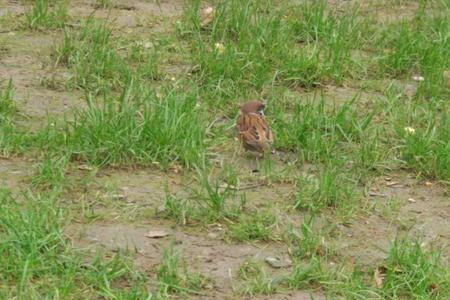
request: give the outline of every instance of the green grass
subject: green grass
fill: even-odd
[[[189,200],[190,199],[183,199],[177,196],[170,193],[166,186],[166,194],[164,204],[164,209],[163,216],[170,219],[174,219],[177,223],[177,224],[186,225],[191,218],[192,218],[195,211],[193,206]]]
[[[298,192],[295,198],[294,208],[300,209],[305,208],[315,210],[328,207],[351,209],[355,200],[357,191],[355,186],[335,167],[325,167],[325,169],[318,174],[317,178],[301,177],[298,180]]]
[[[206,4],[198,0],[186,2],[181,15],[155,21],[153,15],[135,19],[137,26],[121,28],[105,13],[118,14],[114,1],[94,1],[94,14],[68,25],[69,1],[29,0],[24,19],[9,12],[0,20],[5,29],[18,20],[26,25],[1,37],[7,74],[24,55],[33,60],[33,71],[40,76],[55,69],[68,75],[63,87],[42,76],[40,91],[52,90],[48,97],[84,94],[84,104],[60,117],[49,106],[47,120],[33,114],[41,109],[28,82],[25,69],[10,73],[20,75],[0,84],[0,168],[6,170],[18,160],[33,167],[33,175],[20,181],[27,191],[18,194],[3,190],[0,194],[1,215],[0,220],[0,298],[36,299],[45,298],[159,299],[203,295],[207,278],[189,270],[173,244],[165,248],[159,266],[143,274],[134,268],[132,253],[103,251],[95,254],[75,248],[64,234],[65,224],[76,223],[67,216],[80,216],[82,222],[155,222],[180,226],[178,230],[210,240],[213,247],[260,247],[289,256],[293,266],[279,269],[267,268],[259,258],[248,259],[230,272],[236,297],[300,290],[348,299],[449,299],[448,265],[445,248],[423,247],[413,239],[396,239],[384,259],[364,266],[339,245],[352,238],[339,230],[343,218],[352,226],[372,226],[373,216],[382,228],[404,231],[410,212],[403,214],[406,195],[395,195],[384,185],[386,177],[413,177],[431,181],[433,197],[450,186],[450,96],[445,72],[450,70],[449,6],[446,1],[381,1],[351,5],[344,1],[274,1],[214,1],[215,17],[211,23],[202,27],[198,10]],[[263,158],[260,173],[252,173],[242,161],[250,158],[237,151],[238,143],[233,141],[239,104],[251,99],[267,100],[266,116],[274,134],[277,154]],[[166,192],[159,202],[110,202],[118,184],[97,185],[111,173],[127,174],[135,169],[163,175],[161,190]],[[30,30],[34,38],[48,29],[59,35],[49,60],[45,50],[30,54],[21,42]],[[365,196],[375,189],[387,194],[384,202]],[[219,236],[205,236],[211,225],[224,229]],[[89,176],[80,175],[82,163],[96,168]],[[407,192],[422,188],[420,180],[404,187]],[[383,274],[381,287],[374,282],[374,269]],[[42,70],[34,70],[36,60],[45,63]],[[158,205],[165,207],[161,214],[153,212]],[[412,80],[413,75],[423,76],[423,81]],[[15,179],[7,178],[6,183],[16,185]],[[381,219],[376,210],[381,204]]]
[[[277,225],[276,215],[267,210],[268,211],[255,212],[247,214],[246,213],[240,214],[235,223],[230,224],[228,228],[230,238],[231,238],[237,241],[249,241],[253,240],[264,241],[268,241],[276,239],[276,235],[274,232],[276,231]]]
[[[387,120],[392,131],[393,143],[399,151],[400,157],[408,167],[425,176],[442,180],[447,186],[450,178],[449,159],[449,145],[448,141],[449,135],[449,107],[448,102],[436,99],[431,102],[424,102],[420,100],[410,102],[405,99],[394,94],[396,89],[386,91],[386,108]]]
[[[195,1],[186,7],[184,22],[179,31],[192,45],[191,53],[193,72],[201,85],[205,87],[205,92],[216,101],[220,99],[225,104],[230,103],[229,97],[245,97],[254,96],[247,90],[252,89],[258,93],[265,90],[267,86],[275,83],[293,87],[302,87],[311,88],[320,84],[331,82],[341,83],[344,76],[349,74],[354,68],[350,53],[351,48],[359,47],[359,30],[361,26],[356,20],[354,14],[350,13],[343,16],[324,16],[325,1],[308,1],[304,4],[291,7],[281,4],[281,9],[272,1],[231,1],[218,3],[214,20],[211,26],[205,30],[201,29],[197,9],[200,1]],[[218,42],[224,46],[223,54],[215,48]]]
[[[199,291],[201,287],[205,282],[206,278],[199,274],[189,273],[185,267],[180,266],[180,260],[179,253],[175,250],[172,244],[164,249],[162,260],[156,272],[156,278],[158,287],[158,291],[161,295],[178,294],[194,294]]]
[[[276,292],[277,288],[277,281],[270,277],[267,270],[258,262],[248,257],[241,265],[238,272],[238,276],[240,280],[244,282],[244,286],[240,287],[238,285],[237,290],[244,295],[252,296],[262,294],[266,295],[270,295]]]
[[[237,199],[237,193],[228,186],[222,187],[219,180],[211,178],[212,176],[202,169],[197,169],[197,180],[200,185],[199,189],[194,190],[194,194],[197,199],[197,203],[200,208],[200,216],[206,220],[217,220],[226,217],[231,217],[237,215],[234,211],[236,207],[233,204],[233,200]]]
[[[299,289],[316,288],[322,285],[330,276],[326,270],[324,270],[322,264],[318,258],[312,257],[309,262],[305,263],[300,262],[295,265],[292,271],[285,279],[285,283],[289,289]]]
[[[450,275],[448,265],[442,259],[440,249],[427,249],[422,247],[420,242],[409,239],[396,239],[393,243],[383,267],[384,274],[384,278],[382,286],[382,294],[387,299],[395,299],[399,297],[404,297],[418,299],[445,299],[449,297],[450,293]]]
[[[66,178],[65,174],[68,164],[68,157],[60,157],[53,158],[49,157],[45,158],[38,164],[36,174],[34,174],[31,180],[31,186],[38,187],[44,189],[50,189],[59,188],[63,186],[65,182]]]
[[[449,37],[450,33],[448,24],[450,21],[448,14],[436,13],[425,13],[419,10],[412,22],[402,22],[396,23],[384,29],[377,42],[379,47],[383,47],[384,51],[379,60],[379,67],[384,74],[390,74],[395,77],[411,76],[413,73],[420,74],[424,77],[424,81],[419,85],[417,96],[423,98],[438,100],[440,98],[449,96],[449,91],[444,80],[443,74],[450,66],[449,60],[445,58],[450,55],[450,41]],[[448,11],[448,7],[444,7],[443,1],[440,8],[442,12]],[[435,2],[439,5],[439,0]]]
[[[96,6],[100,8],[106,9],[110,9],[111,8],[114,6],[115,2],[114,0],[96,0],[95,3]]]
[[[26,14],[26,26],[33,30],[42,29],[63,28],[68,17],[68,8],[69,0],[34,0],[31,8],[30,8]]]
[[[69,122],[50,122],[35,134],[27,135],[27,143],[19,143],[16,147],[25,146],[43,153],[48,153],[52,155],[62,156],[72,160],[82,161],[101,166],[110,165],[158,165],[162,168],[167,168],[177,163],[189,168],[203,165],[205,161],[206,148],[205,141],[205,129],[207,125],[202,109],[198,107],[195,93],[189,94],[178,94],[176,89],[166,89],[159,99],[153,91],[137,86],[131,81],[119,97],[115,98],[106,98],[98,104],[91,96],[87,96],[88,109],[75,112],[74,120]],[[21,136],[17,131],[12,137]]]
[[[14,90],[12,79],[10,79],[7,85],[4,89],[0,94],[0,109],[1,123],[6,122],[7,118],[10,117],[15,110],[15,104],[13,98],[13,88]]]
[[[325,236],[317,229],[313,227],[315,222],[315,217],[314,213],[308,216],[305,216],[303,221],[300,225],[300,229],[298,233],[294,228],[288,228],[286,239],[289,245],[289,251],[293,259],[298,260],[316,256],[319,257],[327,257],[331,256],[333,252],[331,248],[325,244]]]
[[[73,70],[73,77],[71,85],[94,93],[106,93],[110,90],[119,90],[130,77],[130,69],[123,58],[116,52],[117,43],[112,36],[112,27],[110,23],[106,21],[100,21],[93,18],[88,18],[84,23],[81,31],[75,31],[70,29],[66,29],[62,43],[56,50],[55,57],[56,63],[66,66]]]
[[[14,100],[14,86],[12,80],[10,79],[5,87],[0,90],[0,151],[6,155],[8,155],[21,145],[23,142],[23,137],[17,133],[16,127],[14,122],[14,118],[17,112],[16,104]]]
[[[45,297],[57,297],[70,298],[84,293],[87,297],[104,297],[112,299],[119,297],[149,297],[148,293],[143,285],[144,277],[133,269],[127,257],[120,252],[109,258],[99,255],[93,256],[73,248],[64,234],[65,214],[57,199],[52,194],[34,195],[26,191],[20,199],[12,195],[8,190],[2,189],[0,193],[0,203],[3,214],[0,218],[0,235],[2,242],[0,246],[0,259],[2,266],[0,277],[2,284],[0,295],[6,298],[24,298],[33,299]],[[122,280],[131,284],[132,288],[120,288],[116,283]],[[89,264],[83,263],[88,258]]]
[[[179,163],[190,168],[203,163],[205,155],[204,129],[207,125],[201,109],[196,107],[196,101],[195,94],[177,94],[177,90],[169,89],[158,100],[153,91],[139,88],[134,89],[131,81],[118,99],[105,99],[104,104],[95,104],[92,98],[88,98],[88,110],[77,112],[74,122],[66,127],[66,146],[76,158],[100,165],[129,163],[148,164],[155,162],[166,168],[172,164]]]

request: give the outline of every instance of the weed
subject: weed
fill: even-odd
[[[44,158],[42,162],[38,164],[38,169],[37,173],[32,178],[31,182],[32,186],[38,187],[44,189],[60,188],[64,183],[65,179],[65,174],[68,163],[68,157],[64,156],[59,157],[55,158],[48,157]]]
[[[199,274],[189,273],[186,269],[180,270],[179,262],[179,255],[172,245],[164,249],[162,260],[157,270],[157,280],[159,293],[163,295],[172,294],[187,294],[194,293],[200,289],[205,279]]]
[[[193,208],[190,203],[187,199],[180,199],[173,195],[169,193],[167,186],[166,188],[166,193],[164,207],[164,216],[175,219],[179,224],[186,225],[186,224],[193,213]]]
[[[98,21],[91,17],[84,24],[80,34],[72,30],[66,30],[62,44],[56,50],[56,62],[67,66],[74,70],[73,84],[77,87],[96,93],[105,93],[112,89],[117,90],[130,76],[130,70],[125,62],[118,54],[115,49],[116,45],[111,37],[112,31],[111,24],[106,21]]]
[[[328,280],[331,277],[323,267],[321,262],[317,257],[313,256],[307,263],[300,262],[296,263],[291,273],[284,279],[284,283],[288,287],[292,289],[299,289],[312,288],[320,286],[323,282]]]
[[[384,218],[388,221],[392,223],[395,223],[398,219],[400,212],[401,205],[401,201],[397,198],[389,198],[391,199],[386,199],[386,200],[382,205],[381,212]]]
[[[32,29],[51,28],[60,28],[64,27],[68,15],[67,8],[69,1],[65,0],[59,0],[55,1],[47,0],[35,0],[30,11],[26,15],[26,23],[28,27]]]
[[[325,240],[321,233],[316,229],[313,228],[315,220],[315,216],[313,212],[311,215],[306,217],[303,221],[300,226],[300,234],[296,232],[292,227],[288,233],[288,239],[291,246],[289,251],[292,257],[297,260],[311,257],[316,256],[320,257],[321,256],[325,257],[331,255],[331,249],[325,244]]]
[[[397,23],[386,29],[380,37],[378,44],[389,48],[379,61],[381,71],[389,73],[394,76],[407,75],[414,73],[420,73],[424,78],[424,82],[420,84],[418,91],[418,96],[426,98],[437,98],[449,96],[442,73],[450,67],[449,61],[444,58],[450,55],[449,49],[450,49],[449,29],[447,25],[449,21],[449,17],[447,13],[445,16],[424,16],[417,18],[411,23],[403,22]]]
[[[261,91],[265,85],[275,82],[292,86],[311,88],[330,79],[340,83],[345,75],[349,74],[345,67],[352,69],[350,50],[357,46],[360,25],[354,15],[324,17],[325,1],[320,1],[320,5],[313,4],[293,5],[288,8],[281,4],[281,8],[271,1],[231,1],[218,3],[213,23],[208,29],[201,29],[198,13],[199,1],[194,1],[185,7],[185,22],[181,32],[191,40],[192,48],[192,60],[195,67],[193,71],[208,93],[212,93],[215,100],[241,94],[241,89],[252,88]],[[307,34],[317,34],[317,31],[323,31],[323,42],[307,38],[308,43],[299,45],[295,32],[304,32],[306,27],[316,31]],[[310,19],[310,14],[316,14],[323,22]],[[325,57],[325,61],[321,62],[321,57]],[[285,16],[284,11],[290,11]],[[218,44],[221,50],[216,50]]]
[[[96,0],[95,6],[104,9],[109,9],[113,7],[115,3],[115,0]]]
[[[422,247],[420,241],[412,241],[407,238],[405,239],[396,239],[393,244],[388,254],[384,268],[385,272],[383,282],[382,289],[384,297],[389,298],[406,297],[426,299],[444,299],[449,297],[450,293],[450,275],[448,271],[448,267],[442,260],[440,252],[436,249],[427,250]]]
[[[16,109],[15,104],[13,98],[13,91],[14,89],[12,79],[8,80],[8,84],[4,90],[0,92],[0,125],[8,120],[12,114]]]
[[[228,228],[230,237],[238,241],[247,241],[252,240],[267,241],[271,240],[275,238],[274,230],[276,229],[277,223],[276,216],[269,211],[264,211],[260,212],[255,212],[251,214],[240,214],[238,218],[235,223],[231,224]]]
[[[276,143],[276,147],[297,152],[301,159],[311,161],[336,161],[336,155],[340,150],[339,146],[343,143],[360,142],[371,122],[374,113],[370,112],[360,118],[353,106],[356,101],[356,97],[349,101],[343,105],[330,108],[326,107],[323,94],[317,102],[315,98],[304,104],[296,103],[292,114],[284,118],[280,117],[273,127],[277,136]]]
[[[18,147],[16,146],[21,144],[24,137],[17,134],[17,130],[15,125],[13,121],[13,116],[16,111],[16,105],[13,98],[13,93],[14,87],[11,79],[10,79],[7,86],[2,90],[0,90],[0,151],[3,153],[8,153],[12,151]]]
[[[206,209],[206,217],[209,219],[219,219],[226,216],[230,214],[230,207],[227,203],[231,197],[235,195],[234,191],[230,189],[228,185],[223,188],[218,180],[214,180],[213,183],[205,171],[198,169],[198,180],[204,190],[203,192],[197,192],[199,198],[199,205]]]
[[[355,206],[355,187],[336,167],[331,166],[329,167],[325,167],[324,170],[320,171],[316,178],[314,179],[310,177],[299,177],[298,184],[298,192],[296,195],[296,201],[294,205],[295,208],[309,208],[313,211],[327,207],[344,208],[348,210]]]
[[[247,295],[252,296],[256,295],[261,294],[269,295],[275,293],[277,289],[277,285],[276,280],[270,278],[265,269],[257,262],[252,259],[246,259],[241,265],[238,272],[239,277],[243,282],[240,292]]]
[[[1,210],[5,213],[0,216],[0,237],[2,241],[0,245],[0,261],[2,265],[2,271],[0,275],[2,282],[1,295],[7,298],[25,298],[32,299],[46,297],[59,297],[70,298],[83,293],[92,297],[96,294],[113,298],[119,295],[133,294],[138,292],[142,295],[148,294],[143,287],[142,277],[132,269],[123,255],[117,254],[110,262],[99,256],[86,268],[82,262],[81,257],[88,258],[89,254],[79,252],[71,247],[63,234],[64,213],[55,197],[50,194],[41,196],[24,193],[22,201],[13,197],[9,191],[2,189],[0,193],[0,202]],[[133,289],[117,289],[113,287],[113,283],[118,280],[124,280],[132,283]]]
[[[157,161],[162,167],[167,168],[171,164],[179,162],[188,167],[203,164],[205,151],[204,136],[205,125],[201,110],[197,108],[195,95],[178,95],[176,90],[167,90],[163,95],[161,100],[157,99],[153,92],[138,87],[135,89],[131,81],[118,99],[107,99],[102,106],[94,104],[92,97],[88,99],[89,106],[87,110],[78,112],[73,123],[67,129],[67,146],[76,157],[98,165],[130,163],[147,164]]]
[[[431,103],[413,102],[407,102],[402,98],[397,97],[388,90],[386,100],[388,106],[387,115],[393,135],[396,139],[392,143],[396,144],[400,154],[400,158],[410,167],[427,176],[437,178],[448,184],[450,176],[450,171],[448,162],[450,161],[448,140],[450,136],[449,126],[450,122],[449,108],[447,101],[435,101]]]

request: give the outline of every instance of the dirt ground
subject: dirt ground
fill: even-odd
[[[82,202],[88,204],[97,217],[90,219],[74,216],[74,222],[68,225],[66,231],[74,246],[90,250],[94,253],[99,248],[114,252],[121,248],[131,250],[137,269],[152,275],[161,258],[163,246],[173,242],[180,251],[190,270],[195,270],[205,274],[212,279],[210,287],[198,295],[192,295],[192,299],[230,299],[241,298],[234,293],[236,273],[242,263],[250,257],[262,262],[267,257],[286,257],[288,249],[285,245],[275,242],[262,243],[258,242],[239,243],[227,240],[223,233],[223,224],[182,226],[159,217],[158,212],[164,204],[165,186],[169,186],[172,193],[182,193],[189,184],[190,172],[160,171],[151,168],[139,169],[103,169],[97,172],[80,170],[74,165],[68,175],[71,188],[65,197],[67,202],[75,207]],[[446,258],[450,257],[450,204],[448,196],[438,182],[419,180],[406,171],[384,174],[371,181],[367,187],[367,210],[355,212],[349,222],[336,223],[332,229],[334,238],[330,240],[340,258],[355,264],[375,265],[383,259],[391,241],[399,234],[413,232],[423,237],[423,243],[431,243],[443,246]],[[68,91],[61,86],[71,73],[63,68],[50,66],[48,56],[61,38],[61,33],[45,32],[24,32],[12,23],[0,29],[0,80],[14,79],[15,97],[21,124],[32,130],[44,124],[48,115],[57,118],[70,118],[72,110],[81,108],[85,105],[82,92],[75,90]],[[96,9],[95,16],[99,18],[109,17],[115,21],[116,34],[121,33],[146,36],[149,32],[170,30],[166,25],[180,17],[183,1],[166,0],[156,1],[128,1],[118,1],[113,10]],[[261,203],[273,203],[275,208],[288,206],[297,187],[295,183],[279,181],[246,190],[247,202],[252,209],[257,209]],[[33,175],[32,170],[36,163],[24,157],[0,158],[0,183],[17,193]],[[286,291],[273,296],[259,296],[252,299],[325,299],[324,293],[319,291]],[[89,16],[94,10],[93,1],[71,1],[69,12],[72,17]],[[326,98],[338,102],[354,94],[355,87],[331,87],[325,91]],[[20,1],[4,0],[0,4],[0,16],[24,14],[24,8]],[[240,157],[234,164],[244,164],[241,176],[251,184],[266,180],[263,175],[251,173],[248,160]],[[297,212],[280,216],[283,221],[289,221],[299,225],[301,220]],[[165,231],[167,236],[159,239],[146,237],[147,233],[155,230]],[[275,168],[286,168],[281,158],[275,158]],[[371,99],[378,97],[376,93],[366,93],[361,97]],[[415,9],[413,4],[401,12],[406,15]],[[324,213],[321,219],[334,218],[333,214]],[[217,157],[217,164],[229,159],[229,157]],[[310,172],[306,165],[304,170],[295,170],[289,172]],[[89,183],[78,184],[88,177]],[[230,150],[229,155],[235,157],[234,150]],[[51,88],[42,82],[51,82]],[[233,143],[229,149],[234,149],[237,144]]]

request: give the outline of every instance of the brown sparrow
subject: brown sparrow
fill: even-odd
[[[263,112],[265,106],[262,102],[256,101],[250,101],[241,106],[241,114],[237,121],[237,129],[239,138],[246,150],[262,153],[272,150],[273,136],[272,132],[268,125]]]

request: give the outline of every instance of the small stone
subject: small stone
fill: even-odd
[[[163,230],[151,230],[153,231],[149,231],[145,236],[145,237],[150,238],[161,238],[169,236],[169,233]]]
[[[413,198],[408,198],[408,202],[412,203],[416,203],[416,200]]]
[[[270,266],[274,268],[285,268],[291,266],[292,264],[291,262],[285,261],[278,258],[272,257],[266,257],[265,260],[266,263]]]
[[[117,200],[121,200],[126,199],[126,196],[123,194],[115,194],[111,195],[111,198]]]
[[[208,232],[208,236],[207,234],[208,238],[214,239],[217,239],[219,235],[218,234],[214,232],[210,232],[209,234]]]

